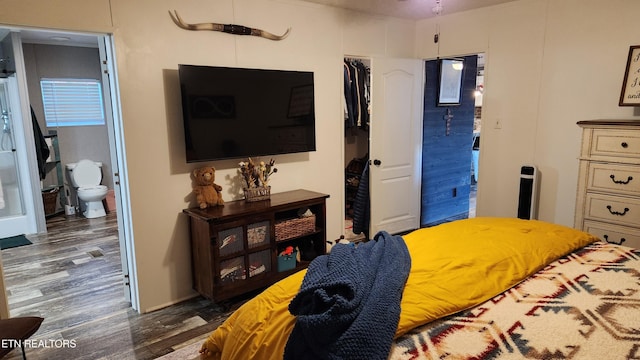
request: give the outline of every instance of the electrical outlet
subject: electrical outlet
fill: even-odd
[[[496,119],[494,124],[494,128],[497,129],[502,129],[502,120],[500,119]]]

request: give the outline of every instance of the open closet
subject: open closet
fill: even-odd
[[[367,236],[369,223],[368,196],[368,170],[371,110],[371,83],[370,79],[371,63],[370,59],[348,57],[344,58],[344,89],[343,98],[344,120],[344,137],[345,201],[345,239],[352,241],[359,241]]]
[[[422,95],[424,80],[424,63],[417,59],[346,57],[343,64],[345,82],[343,91],[345,135],[344,142],[345,219],[344,238],[353,241],[373,237],[377,232],[384,230],[392,234],[414,229],[419,226],[420,199],[416,196],[420,191]]]

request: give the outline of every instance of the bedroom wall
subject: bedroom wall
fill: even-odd
[[[578,167],[577,159],[581,135],[577,121],[589,119],[638,119],[640,113],[629,107],[619,107],[618,103],[629,47],[640,44],[637,36],[640,26],[636,16],[640,11],[640,2],[633,0],[596,1],[592,0],[520,0],[503,5],[417,22],[417,57],[430,58],[486,52],[482,129],[482,150],[480,154],[480,181],[478,185],[477,214],[481,216],[516,216],[520,166],[527,163],[537,164],[541,178],[540,219],[573,226]],[[425,39],[432,39],[437,23],[440,28],[440,48]],[[497,130],[494,125],[498,120],[503,126]]]
[[[43,28],[105,32],[112,31],[112,20],[110,10],[110,0],[50,0],[46,1],[36,0],[0,0],[0,23],[7,25],[29,26]]]
[[[304,188],[330,194],[327,205],[328,239],[336,239],[342,232],[343,194],[343,128],[341,92],[342,82],[342,63],[344,55],[414,57],[415,22],[353,13],[315,4],[286,0],[225,0],[215,1],[195,0],[187,3],[177,0],[94,0],[88,8],[82,1],[56,0],[46,4],[73,10],[65,12],[43,9],[32,1],[0,0],[0,7],[11,9],[0,14],[0,23],[80,30],[112,32],[114,35],[131,196],[133,228],[141,311],[150,311],[193,296],[187,220],[180,212],[192,204],[190,172],[196,167],[212,164],[218,169],[216,182],[224,187],[223,196],[228,202],[237,196],[235,183],[237,160],[195,164],[185,164],[177,68],[179,63],[316,71],[317,152],[305,154],[276,156],[278,171],[271,183],[273,192]],[[289,38],[278,42],[255,37],[209,32],[193,32],[180,29],[169,19],[168,10],[174,9],[188,22],[209,22],[232,23],[255,27],[279,34],[292,27]]]

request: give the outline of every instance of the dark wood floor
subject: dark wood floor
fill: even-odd
[[[49,359],[153,359],[204,338],[222,322],[244,299],[221,307],[201,297],[151,313],[141,315],[131,309],[123,294],[121,265],[115,212],[106,217],[93,219],[59,216],[48,221],[48,231],[47,235],[27,236],[34,244],[16,248],[2,250],[6,286],[11,316],[40,316],[46,318],[39,330],[31,339],[43,341],[53,346],[46,347],[27,348],[28,360]],[[15,349],[6,359],[21,359],[21,349]],[[61,349],[56,346],[69,344]]]

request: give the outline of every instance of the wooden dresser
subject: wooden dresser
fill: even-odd
[[[591,233],[608,242],[640,248],[640,120],[593,120],[577,122],[583,129],[582,145],[579,161],[579,176],[576,206],[575,227]]]

